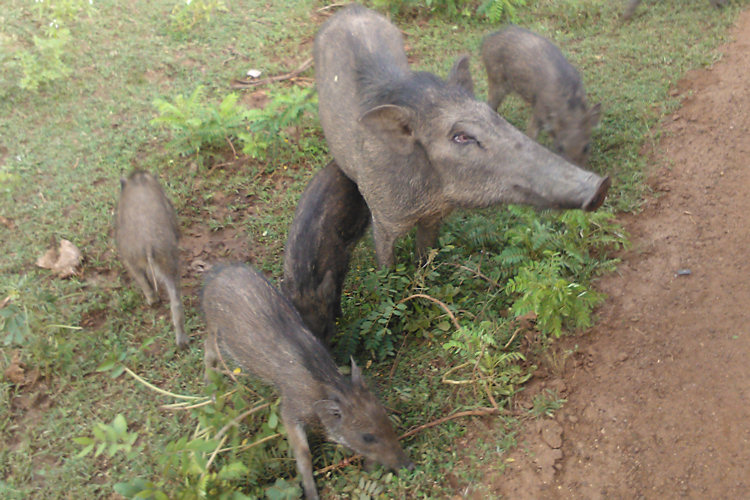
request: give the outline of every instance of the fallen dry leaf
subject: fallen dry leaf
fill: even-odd
[[[15,223],[10,219],[3,216],[0,216],[0,223],[9,229],[15,229],[16,227]]]
[[[16,385],[23,385],[25,381],[24,371],[25,365],[20,359],[20,351],[16,350],[13,355],[13,357],[9,365],[4,372],[4,374],[7,380]]]
[[[41,256],[36,260],[36,265],[43,268],[49,269],[57,273],[59,277],[64,278],[77,274],[78,268],[82,260],[82,255],[76,246],[67,240],[62,239],[58,250],[53,247],[49,249]]]

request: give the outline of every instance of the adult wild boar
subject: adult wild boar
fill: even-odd
[[[394,241],[417,225],[417,251],[421,255],[436,242],[441,219],[456,207],[484,207],[507,203],[523,203],[543,207],[596,209],[604,200],[611,180],[576,167],[537,144],[513,127],[488,106],[473,98],[467,58],[458,59],[447,82],[427,72],[412,72],[408,65],[399,30],[380,15],[355,4],[343,9],[328,20],[316,35],[314,49],[320,120],[331,151],[341,170],[356,183],[372,212],[373,232],[378,263],[382,266],[392,266]]]

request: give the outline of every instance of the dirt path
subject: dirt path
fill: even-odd
[[[504,475],[497,477],[492,489],[510,499],[630,499],[643,498],[750,499],[750,236],[750,11],[745,11],[732,32],[735,42],[723,48],[724,58],[711,69],[692,72],[674,90],[684,97],[683,107],[664,124],[665,134],[657,148],[652,184],[657,194],[642,213],[625,221],[634,247],[624,255],[618,274],[599,282],[609,299],[594,330],[566,342],[568,348],[578,344],[579,352],[566,361],[561,380],[550,379],[538,385],[557,385],[568,402],[553,420],[529,425]]]

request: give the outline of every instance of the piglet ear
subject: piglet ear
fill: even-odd
[[[319,400],[313,403],[313,408],[316,415],[326,430],[330,433],[336,433],[340,427],[343,419],[342,410],[340,405],[337,401],[330,399],[325,400]]]
[[[447,82],[448,84],[458,86],[462,88],[466,91],[474,98],[474,89],[473,80],[470,72],[469,59],[469,55],[463,55],[456,59],[450,72]]]
[[[350,357],[351,363],[351,373],[352,385],[357,386],[364,387],[364,383],[362,377],[361,370],[357,365],[352,357]]]
[[[402,155],[410,155],[414,149],[416,140],[413,131],[412,124],[414,113],[406,107],[387,104],[375,107],[367,111],[359,118],[359,122],[382,141],[387,147],[397,154]]]

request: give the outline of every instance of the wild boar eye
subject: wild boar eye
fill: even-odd
[[[476,138],[463,132],[457,132],[452,137],[453,142],[458,144],[462,144],[477,143]]]
[[[375,442],[376,440],[375,436],[369,433],[367,433],[362,435],[362,440],[366,443],[371,444]]]

